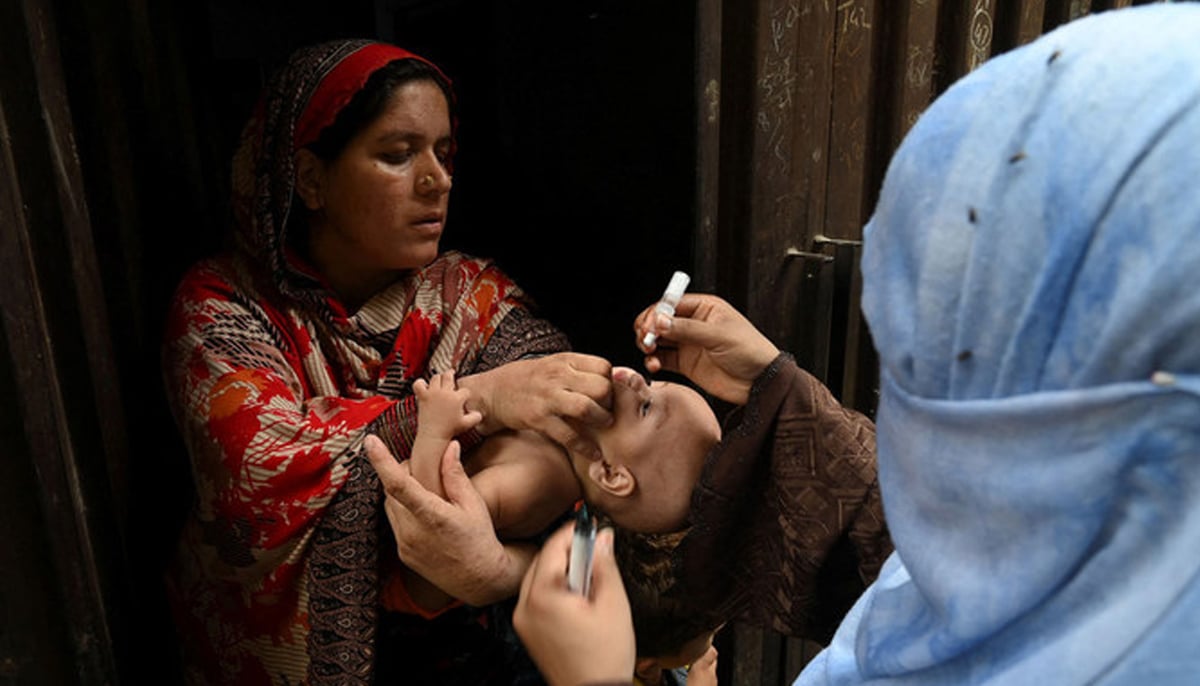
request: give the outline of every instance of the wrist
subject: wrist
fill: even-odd
[[[474,606],[486,605],[505,600],[517,594],[525,573],[537,552],[537,548],[532,543],[505,543],[500,546],[499,557],[491,567],[492,572],[483,583],[470,601]]]
[[[504,428],[493,416],[491,398],[490,372],[483,372],[463,377],[457,380],[459,388],[465,389],[470,392],[463,408],[468,412],[476,411],[480,413],[482,419],[472,430],[483,436],[487,436]]]
[[[440,431],[423,431],[419,429],[413,440],[413,447],[430,445],[435,446],[439,445],[444,446],[450,442],[454,438],[453,434],[446,434]]]
[[[747,350],[740,373],[744,382],[749,386],[765,372],[780,355],[781,351],[768,340],[764,338]]]

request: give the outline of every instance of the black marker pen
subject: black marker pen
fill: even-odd
[[[596,536],[596,526],[589,513],[585,502],[576,513],[574,531],[569,559],[567,579],[569,589],[587,596],[589,592],[592,573],[593,552]]]

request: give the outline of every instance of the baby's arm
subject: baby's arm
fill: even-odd
[[[562,448],[535,432],[527,431],[520,432],[506,431],[489,436],[474,450],[464,465],[474,487],[486,504],[507,557],[518,567],[527,568],[538,548],[526,541],[505,539],[512,538],[523,539],[541,532],[569,509],[581,495],[581,490]],[[417,605],[427,611],[435,612],[447,606],[453,598],[406,566],[403,576],[408,597]],[[419,427],[426,426],[426,405],[423,400],[429,389],[422,389],[417,392],[420,409]],[[422,442],[420,428],[412,455],[413,475],[419,479],[417,469],[418,447]],[[433,464],[434,478],[440,485],[439,463],[442,455],[438,453]],[[436,449],[432,437],[424,448]],[[450,441],[443,439],[436,443],[444,448]],[[437,385],[431,380],[431,389]]]
[[[527,538],[542,532],[573,505],[583,494],[566,453],[562,447],[534,431],[495,433],[476,448],[467,465],[472,482],[488,505],[497,534],[502,541]]]
[[[444,498],[445,494],[440,477],[439,464],[447,446],[454,437],[476,426],[482,420],[479,411],[466,411],[465,405],[469,397],[469,390],[456,388],[454,371],[436,374],[427,382],[421,378],[414,382],[413,388],[418,404],[418,423],[410,457],[412,473],[422,486]]]

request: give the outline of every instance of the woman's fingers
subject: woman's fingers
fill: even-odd
[[[542,582],[560,588],[566,588],[567,567],[575,524],[571,522],[564,525],[548,538],[543,546],[533,567],[540,567],[541,571],[534,574],[540,574]]]
[[[562,446],[573,455],[578,455],[589,460],[600,459],[601,455],[599,447],[596,442],[581,432],[567,420],[554,415],[549,415],[535,428],[554,442]]]
[[[580,353],[566,352],[556,354],[563,356],[571,367],[583,373],[597,375],[603,377],[607,377],[611,375],[611,370],[612,366],[609,361],[602,357]]]
[[[423,521],[440,521],[447,504],[440,496],[426,489],[412,477],[409,461],[400,463],[393,458],[391,453],[378,437],[369,434],[363,441],[370,462],[378,475],[386,493],[407,511],[409,515]]]
[[[594,595],[617,593],[624,597],[625,593],[623,584],[613,552],[613,539],[614,533],[611,528],[604,528],[597,535],[593,551],[593,560],[591,590]]]
[[[612,420],[609,411],[612,396],[611,377],[612,364],[603,358],[575,353],[560,353],[564,357],[552,356],[543,358],[550,367],[548,375],[551,380],[553,409],[556,414],[569,417],[597,426],[605,426]]]
[[[393,489],[403,482],[404,476],[404,468],[396,459],[380,438],[370,433],[363,439],[363,444],[368,460],[378,475],[387,493],[392,493]]]
[[[441,473],[443,488],[447,498],[451,502],[464,507],[472,507],[476,509],[483,507],[486,511],[486,505],[478,491],[471,482],[461,462],[461,446],[457,440],[451,440],[442,456]]]

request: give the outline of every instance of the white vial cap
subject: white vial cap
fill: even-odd
[[[678,303],[690,282],[689,275],[681,271],[675,271],[671,278],[661,300],[667,301],[673,307]]]
[[[656,306],[657,311],[669,316],[674,314],[675,308],[690,282],[689,275],[681,271],[675,271],[672,276],[659,302]],[[642,341],[644,347],[649,347],[655,343],[657,336],[652,332],[647,332]]]

